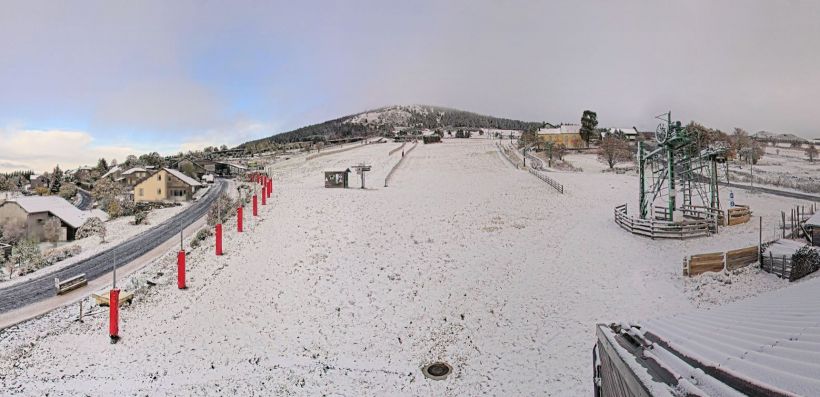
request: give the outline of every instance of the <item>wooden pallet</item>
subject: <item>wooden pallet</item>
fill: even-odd
[[[91,295],[99,306],[109,306],[110,302],[110,291],[103,292],[97,293],[92,293]],[[130,303],[133,299],[133,292],[128,292],[122,291],[119,295],[119,304],[121,305],[126,302]]]

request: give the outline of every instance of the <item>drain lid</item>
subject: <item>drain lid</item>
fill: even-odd
[[[448,375],[452,372],[452,368],[449,364],[442,362],[436,362],[427,365],[421,369],[425,377],[435,380],[442,380],[446,379]]]

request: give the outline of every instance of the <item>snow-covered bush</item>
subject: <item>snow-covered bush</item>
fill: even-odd
[[[78,190],[75,184],[69,182],[62,185],[59,190],[59,196],[71,202],[77,194]]]
[[[12,275],[15,272],[21,275],[27,274],[45,266],[47,263],[44,257],[41,253],[36,243],[29,240],[21,240],[12,248],[12,252],[8,262],[11,263],[13,268]]]
[[[134,213],[134,224],[137,225],[144,224],[147,218],[148,212],[146,211],[138,211]]]
[[[793,254],[791,259],[792,263],[792,268],[790,278],[793,280],[801,278],[806,275],[814,272],[820,269],[820,252],[810,246],[806,245]]]
[[[92,217],[87,220],[76,232],[75,237],[77,239],[87,238],[87,237],[99,235],[100,229],[105,228],[105,226],[101,219],[97,217]]]
[[[201,228],[195,235],[190,244],[191,247],[194,248],[198,247],[201,243],[203,241],[209,237],[213,235],[210,228]]]
[[[80,254],[82,250],[78,244],[69,246],[51,249],[44,252],[43,255],[46,266],[52,264]]]
[[[207,220],[208,225],[216,225],[220,220],[223,222],[236,214],[236,209],[238,206],[238,201],[233,199],[226,193],[222,193],[217,199],[216,202],[212,204],[208,211]]]

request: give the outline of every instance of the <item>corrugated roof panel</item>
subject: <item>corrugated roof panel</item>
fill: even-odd
[[[757,297],[708,310],[703,310],[639,322],[640,332],[650,340],[655,342],[656,349],[666,349],[678,356],[685,357],[694,368],[714,367],[728,375],[774,391],[783,391],[804,395],[820,395],[820,279],[811,279],[790,287],[764,294]]]

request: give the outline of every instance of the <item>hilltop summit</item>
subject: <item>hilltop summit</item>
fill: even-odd
[[[462,128],[490,128],[516,130],[544,126],[544,122],[530,122],[484,115],[466,111],[427,105],[396,105],[370,110],[308,126],[245,143],[239,147],[267,142],[282,143],[310,140],[343,138],[379,134],[387,134],[396,130],[409,128],[430,129],[451,127]]]

